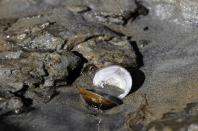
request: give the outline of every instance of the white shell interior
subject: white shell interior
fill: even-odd
[[[93,82],[93,83],[95,86],[104,87],[103,85],[106,84],[110,85],[115,86],[122,89],[123,91],[124,89],[124,93],[119,95],[118,98],[123,99],[130,91],[132,87],[132,78],[129,72],[124,68],[120,66],[114,65],[112,66],[110,66],[102,69],[97,72],[94,77]]]

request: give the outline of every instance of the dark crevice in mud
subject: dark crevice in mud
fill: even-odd
[[[15,92],[13,94],[17,96],[21,96],[24,95],[27,90],[28,90],[29,86],[24,84],[22,89]]]
[[[34,83],[33,85],[35,88],[40,86],[41,85],[39,84],[44,83],[44,78],[43,80],[42,78],[41,83],[37,83]]]
[[[121,37],[123,36],[127,36],[121,32],[119,32],[107,26],[104,26],[112,32]]]
[[[32,105],[33,101],[32,99],[28,98],[27,99],[24,95],[29,88],[29,86],[28,85],[24,85],[22,89],[13,93],[14,95],[20,98],[21,98],[21,99],[23,102],[25,107],[28,107]]]
[[[25,95],[26,91],[30,88],[28,87],[30,86],[24,85],[22,89],[18,91],[14,92],[10,92],[9,90],[8,94],[4,95],[1,94],[1,99],[0,103],[1,107],[0,114],[0,118],[3,118],[5,115],[5,117],[11,115],[16,115],[21,113],[28,112],[34,109],[32,106],[31,108],[31,106],[33,102],[33,100],[29,98],[26,98]],[[4,92],[3,94],[5,94]]]
[[[144,72],[138,69],[139,70],[134,70],[130,71],[129,69],[129,71],[131,74],[133,82],[132,88],[129,94],[130,94],[136,91],[141,88],[141,87],[143,84],[145,80],[145,76]]]
[[[137,67],[133,68],[127,68],[127,69],[130,73],[132,77],[133,83],[132,88],[129,94],[130,94],[138,90],[139,89],[140,89],[144,82],[146,77],[145,76],[144,72],[139,69],[144,65],[143,58],[143,56],[141,52],[140,52],[136,42],[134,41],[130,41],[131,47],[132,45],[134,52],[135,50],[137,65]]]
[[[72,51],[75,55],[81,58],[81,60],[79,66],[74,70],[70,72],[69,71],[69,76],[67,78],[68,83],[66,84],[70,85],[79,77],[84,66],[84,64],[88,62],[86,58],[83,57],[83,55],[76,51]]]
[[[52,53],[57,51],[55,50],[54,50],[46,49],[48,50],[44,49],[28,49],[25,47],[20,47],[22,51],[29,53],[35,53],[33,52],[43,53]]]
[[[149,29],[149,27],[147,26],[143,28],[144,31],[148,31]]]
[[[43,77],[49,76],[49,73],[47,69],[45,63],[43,63],[43,70],[45,72],[45,75]],[[43,79],[43,80],[45,80]],[[43,82],[45,82],[43,81]]]
[[[82,14],[88,12],[92,10],[88,5],[87,8],[87,9],[77,12],[78,14]]]
[[[56,49],[57,52],[59,52],[63,50],[64,50],[64,48],[68,40],[66,39],[64,39],[64,41],[62,45],[60,46],[59,50]]]
[[[135,1],[135,2],[137,6],[137,11],[139,15],[144,15],[144,16],[148,15],[149,11],[140,1],[136,0]]]
[[[136,0],[135,1],[137,7],[135,11],[130,13],[130,15],[126,18],[125,19],[125,23],[122,25],[126,25],[130,20],[132,22],[138,18],[138,17],[142,15],[145,16],[149,14],[149,10],[140,2]]]
[[[136,55],[137,67],[139,68],[143,66],[144,64],[143,60],[143,56],[141,52],[140,52],[138,47],[136,41],[131,41],[130,43],[133,48],[133,50],[134,50]]]

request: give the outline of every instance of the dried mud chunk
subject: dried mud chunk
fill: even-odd
[[[49,87],[54,86],[54,82],[56,84],[61,83],[62,85],[66,85],[69,80],[69,76],[71,72],[77,69],[81,63],[81,58],[77,56],[72,53],[67,52],[63,53],[40,53],[37,52],[33,53],[27,53],[23,54],[22,58],[15,60],[17,59],[4,60],[0,65],[0,83],[3,88],[1,89],[8,90],[14,92],[19,90],[23,88],[24,85],[28,85],[30,87],[43,87],[41,86]]]
[[[30,38],[25,40],[22,44],[22,45],[25,49],[32,50],[40,50],[44,51],[53,50],[51,51],[57,50],[61,47],[64,42],[65,41],[60,38],[56,37],[55,37],[52,35],[48,33],[44,33],[43,35],[38,36],[31,40]]]
[[[3,60],[3,61],[0,65],[0,84],[8,90],[12,89],[13,90],[10,90],[14,92],[23,88],[23,85],[26,84],[31,87],[36,83],[40,83],[42,82],[42,78],[45,74],[45,72],[43,68],[43,62],[42,62],[45,57],[46,54],[40,53],[42,54],[36,53],[26,53],[28,54],[23,54],[23,57],[19,59],[11,59]]]
[[[77,68],[78,68],[81,63],[81,58],[77,56],[72,53],[65,52],[60,54],[56,53],[52,53],[47,56],[45,60],[45,67],[49,75],[47,76],[46,80],[48,83],[52,80],[57,83],[63,81],[68,82],[67,79],[69,77],[70,73],[71,72]]]
[[[116,38],[108,41],[102,40],[99,38],[97,39],[95,39],[89,40],[80,44],[75,47],[74,46],[74,50],[78,52],[84,56],[88,61],[89,62],[97,66],[98,67],[102,67],[115,64],[121,65],[125,67],[135,67],[136,65],[136,56],[134,51],[131,45],[128,40]]]
[[[17,97],[14,97],[14,96],[10,98],[5,98],[0,96],[1,100],[0,98],[0,115],[7,113],[14,112],[12,113],[18,114],[22,112],[24,108],[25,107],[23,102],[21,98]]]

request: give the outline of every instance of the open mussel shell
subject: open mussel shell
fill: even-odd
[[[79,90],[81,95],[88,105],[89,105],[96,108],[101,109],[108,109],[118,105],[122,104],[122,101],[118,98],[102,92],[100,91],[99,91],[92,89],[80,88]]]
[[[118,89],[123,90],[123,93],[119,94],[117,97],[121,99],[123,99],[130,91],[132,87],[132,78],[129,72],[124,68],[120,66],[116,65],[111,65],[113,66],[106,67],[102,69],[97,72],[96,73],[93,79],[93,85],[99,87],[104,88],[108,87],[105,85],[110,85],[115,87],[116,88],[120,88]]]

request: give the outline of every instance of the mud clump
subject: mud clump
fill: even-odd
[[[0,98],[1,98],[0,101],[0,109],[1,107],[0,115],[9,114],[9,113],[16,114],[23,113],[21,112],[25,111],[25,105],[21,98],[19,97],[17,97],[13,95],[9,97],[7,95],[6,97],[2,96]]]
[[[99,37],[100,38],[92,39],[94,40],[89,40],[85,42],[78,44],[73,50],[78,52],[84,56],[89,62],[91,64],[93,64],[98,67],[103,67],[111,65],[121,65],[125,67],[136,67],[137,65],[136,60],[136,56],[135,52],[127,39],[117,38],[113,38],[110,40],[104,40]]]
[[[16,88],[17,88],[17,85],[21,85],[25,84],[31,87],[35,87],[33,86],[37,84],[41,85],[43,84],[46,86],[51,86],[55,85],[55,83],[62,80],[66,80],[69,75],[69,71],[75,70],[79,65],[81,62],[80,58],[71,53],[25,53],[22,58],[20,58],[17,60],[4,60],[4,61],[1,65],[1,84],[5,86],[10,86]],[[53,84],[51,85],[46,83],[50,83],[50,79],[51,80]],[[10,82],[6,82],[7,79]],[[15,63],[14,65],[12,64]]]

